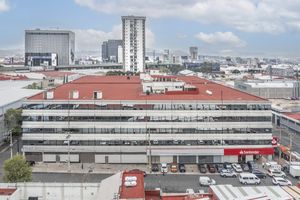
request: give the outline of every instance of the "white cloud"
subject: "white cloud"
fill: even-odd
[[[10,8],[8,4],[7,0],[0,0],[0,12],[8,11]]]
[[[231,32],[221,32],[209,33],[209,34],[201,32],[194,36],[197,38],[197,39],[205,43],[215,45],[227,45],[235,47],[242,47],[246,45],[247,44],[243,41],[237,36]]]
[[[296,22],[300,21],[300,0],[237,0],[162,0],[94,0],[73,0],[78,4],[89,8],[96,11],[108,14],[129,15],[127,14],[144,15],[148,17],[158,18],[163,17],[174,17],[197,21],[204,24],[219,24],[226,25],[241,31],[250,32],[264,32],[274,34],[296,29],[293,25]]]
[[[101,30],[91,29],[77,29],[73,30],[75,33],[76,49],[80,51],[81,50],[100,50],[102,42],[109,39],[121,39],[122,37],[122,26],[120,25],[116,25],[118,26],[114,26],[110,32],[106,32]],[[155,38],[154,34],[150,29],[146,29],[146,48],[152,48],[154,43]]]

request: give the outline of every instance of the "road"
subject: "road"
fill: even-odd
[[[149,174],[145,179],[145,185],[146,189],[150,189],[161,188],[165,192],[185,192],[186,188],[191,188],[195,191],[202,190],[207,191],[208,187],[199,186],[199,175],[174,174],[167,174],[163,176],[162,174]],[[111,175],[105,174],[77,174],[59,173],[61,174],[55,173],[33,173],[33,182],[100,182],[104,179]],[[204,176],[209,176],[215,180],[217,184],[230,184],[234,186],[243,186],[239,183],[238,178],[224,178],[217,174],[213,174]],[[273,185],[270,176],[265,179],[261,179],[262,182],[261,185],[269,186]],[[289,180],[293,182],[294,185],[296,185],[298,180],[291,177],[288,177]]]
[[[278,137],[279,141],[279,143],[285,146],[289,146],[290,144],[290,137],[288,131],[284,129],[282,129],[281,134],[281,138],[280,135],[280,130],[275,128],[273,128],[273,135]],[[292,151],[296,151],[296,152],[300,153],[300,135],[296,134],[294,134],[292,138]]]

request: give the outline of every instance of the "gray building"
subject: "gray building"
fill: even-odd
[[[235,88],[254,95],[269,99],[284,98],[299,98],[300,96],[300,85],[298,81],[294,80],[251,80],[245,81],[237,80],[239,81],[235,81],[234,86]]]
[[[43,30],[38,29],[34,30],[25,30],[25,66],[48,66],[67,65],[74,64],[75,42],[75,36],[74,32],[63,30]]]
[[[109,41],[104,41],[102,44],[102,61],[105,62],[118,62],[118,47],[123,45],[122,40],[107,40]]]
[[[198,47],[191,47],[189,48],[191,60],[193,61],[198,60]]]

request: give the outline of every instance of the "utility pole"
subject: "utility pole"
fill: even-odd
[[[9,131],[10,137],[10,147],[11,159],[13,156],[13,144],[12,135],[12,131],[11,130]]]
[[[279,150],[279,154],[278,163],[280,164],[281,157],[282,153],[280,147]],[[279,126],[280,130],[280,135],[279,140],[281,144],[282,134],[282,128],[280,127]]]
[[[68,131],[68,135],[66,137],[68,144],[68,170],[70,173],[70,138],[71,136]]]

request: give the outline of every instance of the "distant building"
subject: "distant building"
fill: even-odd
[[[122,40],[107,40],[109,41],[104,41],[102,44],[102,61],[105,62],[118,62],[118,47],[121,46],[122,46]]]
[[[273,99],[274,98],[291,98],[300,97],[300,83],[295,80],[282,80],[278,79],[280,80],[261,80],[235,81],[234,86],[235,88],[254,95],[259,96],[263,98]]]
[[[118,46],[118,63],[123,63],[123,47],[122,46]]]
[[[125,71],[138,72],[142,72],[144,71],[145,61],[145,23],[146,17],[136,16],[124,16],[122,17],[123,47],[123,63]]]
[[[281,65],[271,65],[266,68],[266,74],[272,76],[289,77],[293,77],[294,75],[294,70],[291,66]]]
[[[198,47],[191,47],[189,48],[190,52],[190,56],[192,61],[198,60]]]
[[[75,36],[74,32],[62,30],[43,30],[38,29],[34,30],[25,30],[25,66],[48,66],[67,65],[74,64],[75,42]]]

